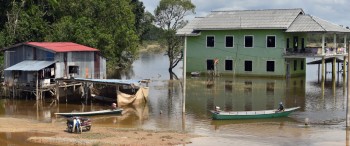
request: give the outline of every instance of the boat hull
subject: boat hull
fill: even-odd
[[[282,111],[278,112],[274,110],[258,111],[248,111],[230,112],[221,112],[211,111],[212,113],[212,118],[215,120],[228,120],[247,119],[257,119],[272,118],[285,117],[289,115],[291,113],[300,108],[301,107],[295,107],[293,108],[285,109],[285,111]]]
[[[122,114],[120,113],[124,110],[120,109],[117,109],[113,110],[105,110],[97,111],[85,112],[81,112],[65,113],[56,113],[54,114],[62,116],[66,117],[81,116],[89,116],[100,115],[115,114]]]

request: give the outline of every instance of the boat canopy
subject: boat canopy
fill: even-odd
[[[93,79],[79,78],[75,78],[73,79],[77,81],[90,82],[101,83],[106,84],[110,84],[125,85],[140,86],[140,84],[145,80],[129,80],[113,79]]]

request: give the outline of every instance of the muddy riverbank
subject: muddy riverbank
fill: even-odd
[[[85,132],[81,134],[69,133],[66,130],[66,126],[64,121],[55,121],[50,123],[46,123],[40,122],[34,120],[17,118],[5,117],[0,117],[0,133],[19,133],[23,132],[27,133],[27,143],[25,143],[27,146],[40,144],[49,145],[117,145],[169,145],[190,144],[190,138],[197,137],[197,136],[191,134],[174,131],[159,131],[136,129],[119,128],[105,127],[98,125],[93,125],[91,131]],[[11,142],[4,140],[0,140],[0,144],[3,145],[11,144]],[[41,133],[39,137],[37,133]]]

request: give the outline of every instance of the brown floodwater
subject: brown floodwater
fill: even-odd
[[[122,115],[95,116],[91,117],[93,124],[121,128],[136,128],[156,130],[167,130],[184,131],[205,136],[193,139],[193,143],[188,145],[290,145],[349,145],[349,135],[345,129],[346,113],[346,87],[340,74],[335,81],[331,81],[331,74],[327,74],[327,79],[323,90],[317,76],[317,66],[307,66],[307,73],[305,77],[292,78],[288,79],[280,78],[262,78],[223,76],[213,78],[202,76],[193,78],[188,77],[186,81],[185,115],[182,114],[183,92],[182,81],[169,81],[169,74],[167,70],[167,58],[162,54],[141,54],[140,58],[134,63],[130,71],[124,72],[120,75],[124,79],[142,79],[147,78],[151,79],[149,98],[149,102],[143,105],[124,108]],[[43,122],[60,122],[66,119],[55,116],[56,112],[91,111],[109,108],[109,104],[88,101],[88,103],[61,103],[57,105],[52,105],[48,102],[43,101],[38,103],[32,100],[0,99],[0,116],[34,119]],[[232,120],[222,121],[212,120],[209,111],[216,106],[220,106],[222,110],[247,111],[255,110],[276,109],[279,102],[283,102],[286,107],[300,106],[301,109],[284,118],[249,120]],[[182,79],[182,67],[181,65],[173,71],[178,77]],[[0,134],[0,140],[6,142],[14,141],[7,138],[6,134]],[[304,126],[305,118],[310,122],[310,126]],[[12,133],[12,137],[26,138]],[[16,145],[27,145],[23,143],[12,143]],[[314,59],[307,59],[308,63]]]
[[[26,141],[29,137],[43,137],[52,136],[55,134],[49,133],[31,132],[0,132],[0,145],[3,146],[51,146],[47,144],[44,144],[30,143]]]

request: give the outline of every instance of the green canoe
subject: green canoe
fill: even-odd
[[[212,110],[211,112],[212,114],[212,118],[215,120],[225,120],[244,119],[254,119],[271,118],[284,117],[288,116],[291,112],[298,110],[300,107],[295,107],[291,108],[287,108],[283,111],[270,110],[252,111],[216,111]]]

